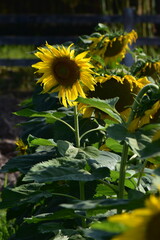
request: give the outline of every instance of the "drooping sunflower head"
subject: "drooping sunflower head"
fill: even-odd
[[[122,118],[126,121],[130,112],[130,107],[132,104],[134,100],[135,94],[137,94],[142,87],[149,83],[149,81],[145,78],[137,79],[135,78],[131,75],[125,75],[122,77],[115,75],[109,75],[107,74],[103,77],[97,77],[96,79],[97,83],[95,87],[95,91],[89,91],[86,93],[88,98],[98,98],[103,100],[112,98],[119,97],[119,99],[116,105],[116,110],[121,114]],[[101,112],[97,109],[92,108],[88,107],[83,104],[79,104],[79,108],[85,117],[90,117],[93,113],[95,117],[107,118],[107,115]]]
[[[94,90],[94,86],[95,82],[94,77],[91,75],[94,73],[92,69],[93,67],[90,62],[90,58],[86,57],[87,52],[83,52],[77,55],[76,56],[73,48],[71,51],[72,44],[68,47],[60,46],[54,47],[46,43],[46,47],[39,47],[38,50],[40,50],[34,54],[42,61],[32,65],[32,67],[38,69],[36,72],[42,75],[37,82],[43,86],[43,92],[49,92],[47,93],[57,92],[60,100],[65,107],[69,105],[72,106],[77,103],[74,102],[79,95],[85,98],[85,94],[83,90],[83,86],[87,86],[91,91]]]
[[[143,208],[133,210],[132,212],[115,215],[108,218],[109,222],[119,223],[123,224],[126,228],[124,232],[112,238],[114,240],[128,240],[126,239],[135,240],[135,239],[142,240],[159,240],[160,238],[160,227],[159,229],[160,223],[160,198],[153,195],[151,195],[145,202],[145,207]]]
[[[125,56],[127,52],[129,49],[129,45],[136,41],[137,37],[137,33],[133,30],[131,32],[127,33],[118,33],[120,32],[112,33],[108,33],[97,37],[89,38],[93,41],[92,42],[90,46],[90,51],[92,55],[97,55],[104,59],[105,64],[113,65],[111,64],[113,63],[120,62]]]
[[[151,90],[147,93],[146,93],[140,101],[138,106],[135,112],[134,118],[131,122],[128,127],[129,132],[133,132],[138,129],[147,124],[151,123],[155,123],[160,121],[160,90],[155,92],[154,90]]]
[[[157,79],[157,75],[159,75],[160,73],[160,61],[156,59],[152,59],[148,58],[147,59],[142,61],[140,60],[136,62],[135,63],[132,67],[132,71],[134,75],[139,76],[137,77],[149,76],[155,79]]]

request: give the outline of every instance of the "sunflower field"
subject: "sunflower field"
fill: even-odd
[[[160,59],[149,56],[140,48],[133,49],[132,44],[136,42],[138,35],[134,30],[127,32],[119,30],[112,30],[103,24],[98,24],[93,34],[80,36],[76,42],[67,42],[62,45],[51,45],[47,41],[44,46],[36,48],[34,53],[38,61],[32,66],[35,71],[35,77],[36,83],[32,97],[21,103],[21,109],[13,114],[25,117],[26,121],[21,123],[22,133],[16,142],[18,154],[5,164],[0,171],[5,174],[18,172],[18,178],[15,186],[4,186],[1,195],[0,210],[3,214],[4,223],[2,222],[0,226],[5,224],[5,232],[1,231],[0,240],[106,240],[110,239],[117,240],[160,240],[160,234],[160,99]],[[129,67],[125,62],[127,54],[133,58],[133,64]]]

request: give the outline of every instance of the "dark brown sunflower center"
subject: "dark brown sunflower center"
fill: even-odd
[[[58,82],[60,84],[66,87],[72,87],[72,86],[80,77],[80,71],[79,66],[74,62],[76,61],[69,59],[71,58],[65,57],[59,57],[61,58],[57,58],[53,65],[53,73],[55,78]]]
[[[159,240],[160,238],[160,213],[159,213],[155,215],[150,219],[150,220],[147,226],[145,239],[148,240]]]
[[[156,71],[155,67],[153,66],[155,65],[150,66],[152,67],[146,66],[144,72],[142,69],[140,76],[152,76]]]
[[[112,78],[101,84],[97,84],[96,88],[95,86],[95,91],[91,91],[88,93],[88,97],[92,97],[99,98],[103,100],[116,97],[119,97],[119,101],[117,102],[116,107],[117,111],[121,112],[121,111],[125,110],[125,106],[131,105],[133,102],[133,95],[130,90],[130,85],[128,81],[126,79],[123,84],[117,81],[116,79]]]
[[[123,39],[121,40],[116,39],[114,42],[110,42],[108,45],[104,55],[106,56],[104,57],[112,57],[118,55],[123,49],[124,45],[124,41]]]

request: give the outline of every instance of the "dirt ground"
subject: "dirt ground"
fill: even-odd
[[[2,95],[0,97],[0,168],[8,161],[13,157],[16,156],[16,147],[15,142],[16,138],[20,136],[21,129],[15,125],[17,124],[24,120],[24,119],[20,117],[13,114],[13,112],[14,112],[20,109],[19,103],[24,99],[27,98],[27,95],[22,93],[19,95],[17,95],[9,93],[10,94]],[[11,185],[15,184],[17,177],[17,173],[10,173],[6,175],[1,173],[0,174],[0,191],[4,185],[4,179],[7,179],[8,184]]]

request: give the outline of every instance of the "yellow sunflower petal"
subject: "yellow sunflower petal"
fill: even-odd
[[[154,240],[158,240],[160,236],[160,231],[159,227],[160,221],[160,198],[153,195],[151,195],[145,202],[145,207],[143,208],[133,210],[132,212],[115,215],[108,218],[109,222],[115,222],[119,223],[124,224],[124,226],[128,227],[124,232],[112,238],[114,240]]]

